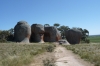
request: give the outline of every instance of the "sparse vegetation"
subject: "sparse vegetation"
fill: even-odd
[[[65,46],[68,50],[71,50],[75,53],[79,55],[80,55],[81,58],[87,60],[85,61],[89,61],[94,64],[96,65],[94,66],[100,66],[100,44],[79,44],[75,45]]]
[[[26,65],[30,63],[32,62],[30,61],[32,61],[34,56],[38,54],[40,54],[44,52],[49,50],[49,48],[48,49],[46,48],[51,46],[52,45],[46,44],[37,44],[39,43],[33,44],[23,44],[9,43],[0,43],[0,66],[21,66]],[[51,50],[50,48],[50,51],[53,51],[53,49]],[[53,48],[54,46],[55,45],[52,46]]]
[[[46,47],[47,52],[53,52],[55,45],[50,45]]]
[[[55,63],[54,59],[50,59],[49,61],[49,59],[45,59],[44,61],[43,59],[43,65],[46,66],[56,66]]]

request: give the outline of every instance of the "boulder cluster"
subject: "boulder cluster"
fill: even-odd
[[[39,24],[32,24],[31,26],[25,21],[20,21],[15,25],[14,30],[14,40],[17,42],[29,43],[30,42],[42,42],[40,43],[47,42],[55,42],[61,39],[61,35],[59,31],[57,30],[58,29],[53,26],[44,27],[43,25]]]
[[[60,40],[61,38],[61,34],[57,28],[53,26],[44,26],[40,24],[32,24],[31,26],[25,21],[20,21],[15,25],[14,30],[14,40],[17,42],[27,43],[32,42],[42,42],[40,43],[49,42],[55,42]],[[66,30],[65,33],[66,40],[71,44],[79,44],[80,42],[80,40],[82,36],[82,34],[79,30],[69,29],[70,30]]]

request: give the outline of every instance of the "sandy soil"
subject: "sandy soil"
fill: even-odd
[[[56,47],[56,48],[54,52],[55,52],[55,58],[57,59],[55,63],[57,66],[94,66],[94,65],[81,59],[77,54],[76,56],[73,52],[72,54],[72,51],[68,50],[65,50],[67,49],[61,46],[60,46]]]

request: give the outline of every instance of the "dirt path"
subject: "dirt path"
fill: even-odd
[[[43,60],[48,59],[53,59],[51,58],[55,59],[55,62],[56,66],[94,66],[94,65],[86,61],[85,61],[79,57],[79,56],[75,54],[71,51],[66,49],[66,48],[59,45],[57,45],[54,51],[55,52],[49,53],[51,52],[46,52],[39,55],[35,56],[33,60],[35,60],[30,64],[27,66],[43,66]]]
[[[55,63],[57,66],[94,66],[88,62],[87,62],[83,60],[79,58],[81,57],[79,57],[70,51],[69,50],[65,50],[67,49],[61,46],[60,46],[56,47],[56,48],[54,52],[55,52],[55,58],[57,59]]]

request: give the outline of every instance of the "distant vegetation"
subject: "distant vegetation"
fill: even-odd
[[[0,30],[0,42],[5,43],[3,42],[12,41],[14,40],[14,29],[12,28],[8,30]]]
[[[34,56],[38,54],[40,54],[44,52],[52,52],[54,49],[54,45],[52,44],[21,44],[7,43],[0,43],[0,66],[21,66],[26,65],[30,63],[32,62],[30,61],[33,61]]]
[[[72,50],[74,52],[72,53],[78,54],[81,58],[87,60],[85,61],[89,61],[94,64],[96,65],[94,66],[100,66],[100,43],[98,44],[78,44],[74,45],[64,46],[65,47],[69,50]]]
[[[95,43],[100,43],[100,35],[95,35],[93,36],[89,36],[88,40],[89,38],[90,40],[90,42]]]

